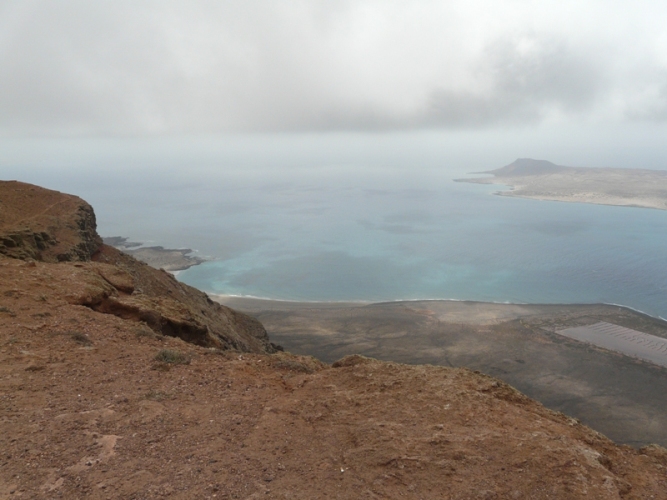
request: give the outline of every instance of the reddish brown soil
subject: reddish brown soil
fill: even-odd
[[[499,381],[464,369],[401,365],[352,356],[330,366],[313,359],[285,354],[254,354],[194,345],[179,338],[160,335],[143,321],[95,310],[80,300],[98,286],[99,266],[107,266],[108,281],[121,297],[126,272],[117,262],[59,263],[28,262],[0,256],[0,499],[29,498],[98,499],[191,498],[298,499],[337,498],[566,499],[667,498],[667,451],[656,446],[637,450],[616,444],[572,419],[550,411]],[[185,355],[184,363],[157,361],[155,356],[166,349]]]
[[[103,242],[97,234],[95,217],[92,207],[80,198],[28,184],[14,181],[0,181],[0,253],[17,258],[30,258],[50,262],[81,260],[89,260],[90,256]]]
[[[0,255],[30,262],[35,269],[31,274],[41,281],[51,282],[51,289],[59,289],[66,302],[90,307],[95,310],[146,324],[156,332],[177,337],[202,346],[234,349],[251,352],[274,352],[276,347],[269,342],[265,329],[258,321],[214,302],[204,293],[178,282],[167,272],[157,270],[111,247],[104,245],[96,232],[95,217],[92,207],[80,198],[31,185],[13,181],[0,181]],[[33,260],[45,262],[77,262],[63,275],[62,268],[53,268],[39,264]],[[13,283],[18,291],[24,284],[20,274],[12,280],[8,276],[5,284]]]
[[[567,417],[551,412],[502,383],[467,370],[403,365],[349,358],[333,369],[314,360],[285,354],[262,355],[206,349],[174,338],[157,336],[146,326],[59,300],[60,291],[51,289],[28,267],[18,267],[1,260],[4,285],[9,269],[26,277],[21,291],[1,285],[0,344],[0,498],[261,498],[667,498],[667,455],[663,449],[636,450],[618,446]],[[162,349],[178,350],[191,358],[190,364],[172,365],[153,361]],[[71,272],[68,264],[53,264],[55,274]]]

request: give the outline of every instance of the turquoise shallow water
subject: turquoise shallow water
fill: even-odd
[[[395,157],[395,167],[381,165],[314,166],[315,160],[308,156],[301,167],[276,164],[273,150],[256,160],[260,166],[232,167],[238,161],[232,157],[228,165],[190,167],[179,159],[177,168],[103,168],[93,171],[52,174],[44,171],[15,171],[15,178],[80,195],[96,208],[99,232],[106,236],[122,235],[141,242],[175,248],[188,247],[213,260],[179,274],[180,280],[209,292],[280,299],[345,301],[352,300],[450,299],[534,303],[617,303],[667,319],[667,211],[540,201],[494,196],[497,187],[452,182],[467,171],[501,166],[480,161],[478,165],[441,168],[440,159],[414,161],[413,153]],[[264,142],[251,143],[260,150]]]
[[[348,175],[267,184],[256,180],[198,190],[196,194],[181,193],[178,211],[173,209],[170,228],[178,227],[179,240],[215,259],[179,274],[179,280],[214,293],[296,300],[339,301],[353,300],[448,299],[533,303],[613,303],[629,306],[655,316],[667,316],[667,211],[539,201],[493,196],[494,187],[456,183],[448,176],[408,182],[383,177],[358,179]]]

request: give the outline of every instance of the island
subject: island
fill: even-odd
[[[496,195],[555,201],[649,208],[667,210],[667,171],[640,169],[570,167],[557,165],[548,161],[522,158],[499,169],[482,172],[475,172],[475,174],[490,174],[494,177],[469,178],[455,179],[456,182],[465,182],[481,184],[494,184],[510,186],[511,190],[495,192]]]

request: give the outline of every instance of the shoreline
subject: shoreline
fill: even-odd
[[[521,191],[533,187],[528,184],[520,184],[519,181],[513,183],[513,179],[502,180],[502,178],[492,177],[485,178],[454,179],[455,182],[475,184],[504,186],[509,189],[496,191],[489,193],[494,196],[513,198],[528,199],[538,201],[545,201],[569,203],[577,203],[628,208],[635,208],[667,211],[667,203],[662,200],[647,199],[639,200],[634,199],[629,203],[626,198],[621,198],[596,194],[587,196],[583,195],[574,195],[552,196],[541,194],[532,194]]]
[[[645,204],[631,203],[625,203],[618,199],[611,198],[599,200],[594,198],[580,198],[574,197],[570,198],[560,197],[552,197],[541,195],[517,194],[516,186],[507,184],[501,184],[510,187],[510,190],[504,191],[497,191],[491,194],[497,196],[515,198],[528,199],[538,201],[545,201],[571,203],[594,204],[594,205],[644,209],[659,210],[667,211],[667,206],[662,206],[657,202],[652,202],[646,201]]]
[[[343,301],[318,301],[275,299],[264,297],[226,294],[221,294],[206,292],[211,299],[229,307],[236,308],[248,307],[254,309],[264,306],[268,309],[325,309],[373,306],[396,305],[416,305],[422,303],[456,303],[490,307],[499,306],[534,308],[571,308],[594,307],[599,306],[620,308],[656,321],[663,322],[667,328],[667,319],[659,315],[653,315],[641,310],[622,304],[601,302],[583,303],[530,303],[503,301],[484,301],[464,299],[439,298],[413,299],[402,299],[378,301],[353,300]],[[236,304],[231,307],[227,304]]]
[[[293,300],[273,299],[261,297],[220,294],[206,292],[211,299],[217,302],[232,308],[245,308],[249,307],[253,308],[262,307],[268,309],[280,309],[284,308],[291,309],[305,309],[309,308],[320,309],[350,308],[357,307],[362,307],[374,304],[373,302],[367,301],[309,301]]]
[[[173,274],[175,277],[180,272],[208,261],[209,260],[191,254],[196,252],[189,248],[172,249],[159,246],[144,246],[144,243],[139,242],[129,241],[127,237],[114,236],[103,238],[104,243],[132,256],[141,261],[157,269],[162,269]]]
[[[667,196],[664,187],[667,183],[667,171],[638,169],[570,167],[556,165],[545,160],[519,159],[514,162],[498,169],[482,172],[474,172],[469,175],[487,174],[489,177],[458,178],[453,181],[476,184],[508,186],[509,190],[493,192],[493,195],[545,201],[554,201],[637,208],[647,208],[667,211]]]
[[[255,317],[264,325],[272,342],[295,354],[312,356],[330,364],[346,356],[356,354],[391,362],[418,365],[426,364],[476,370],[502,380],[551,409],[571,415],[618,442],[639,447],[654,442],[667,446],[667,400],[654,396],[667,390],[667,367],[634,357],[632,352],[620,352],[568,337],[568,331],[589,330],[602,322],[616,326],[618,330],[639,332],[643,338],[660,337],[660,345],[667,343],[667,321],[635,311],[625,306],[605,304],[516,304],[434,299],[367,303],[351,302],[297,302],[217,295],[209,295],[212,299]]]

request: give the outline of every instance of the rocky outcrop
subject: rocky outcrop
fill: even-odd
[[[143,322],[156,331],[166,335],[175,336],[198,345],[251,352],[274,352],[276,346],[272,345],[263,326],[253,318],[212,301],[205,293],[177,281],[170,273],[155,269],[112,247],[103,245],[93,258],[94,262],[91,266],[112,290],[99,294],[85,294],[74,300],[97,311]]]
[[[95,215],[91,206],[78,197],[14,181],[2,181],[0,185],[0,253],[13,259],[38,261],[51,265],[58,263],[59,268],[39,267],[54,280],[64,279],[62,285],[70,304],[83,305],[99,312],[146,324],[157,333],[180,338],[197,345],[222,349],[234,349],[245,352],[274,352],[277,346],[272,345],[263,326],[256,320],[212,301],[205,293],[180,283],[170,273],[155,269],[109,246],[104,245],[96,230]]]
[[[102,241],[96,232],[96,222],[94,212],[90,205],[78,197],[15,181],[0,181],[0,253],[14,258],[31,259],[47,262],[80,261],[88,261],[101,245]]]

